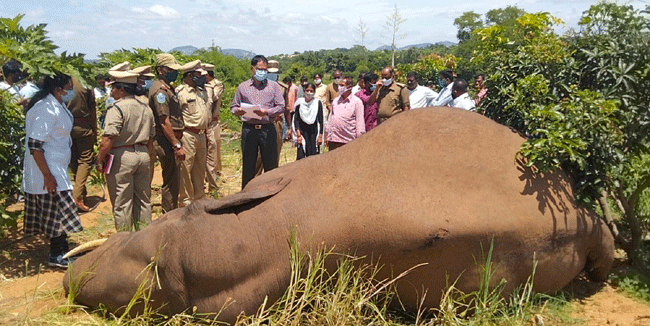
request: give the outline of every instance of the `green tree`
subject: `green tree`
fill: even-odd
[[[461,43],[470,39],[473,31],[484,26],[483,22],[480,15],[472,11],[468,11],[470,12],[465,12],[459,17],[454,20],[454,25],[458,27],[457,38]]]

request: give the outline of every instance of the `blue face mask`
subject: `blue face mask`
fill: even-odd
[[[61,97],[62,102],[64,102],[66,103],[71,101],[75,96],[75,90],[73,89],[69,89],[66,94],[62,96]]]
[[[256,69],[255,76],[254,78],[259,81],[265,81],[267,78],[267,74],[268,74],[266,70],[262,70]]]
[[[376,84],[374,84],[370,86],[370,91],[374,92],[376,88]]]
[[[148,90],[152,87],[153,83],[153,80],[149,79],[145,80],[144,83],[143,88]]]
[[[438,86],[441,88],[445,88],[448,84],[446,79],[440,78],[438,80]]]

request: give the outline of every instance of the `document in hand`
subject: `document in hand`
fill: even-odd
[[[241,118],[254,119],[260,119],[263,118],[253,111],[257,111],[261,109],[261,105],[254,105],[246,103],[241,103],[241,104],[240,108],[246,112]]]

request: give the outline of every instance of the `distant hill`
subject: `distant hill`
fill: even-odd
[[[170,52],[176,51],[181,53],[185,55],[191,55],[196,51],[199,49],[195,47],[190,45],[188,45],[184,46],[176,47],[170,50]]]
[[[426,48],[433,45],[435,45],[431,43],[421,43],[417,44],[413,44],[401,47],[398,48],[398,51],[405,50],[411,48]],[[452,45],[456,45],[457,44],[449,41],[441,41],[443,42],[438,42],[434,44],[436,45],[440,45],[448,47]],[[391,46],[389,45],[384,45],[379,47],[374,51],[391,50]]]
[[[242,59],[247,58],[251,58],[256,55],[256,54],[250,51],[239,49],[221,49],[221,53],[225,55],[232,55],[238,58]]]

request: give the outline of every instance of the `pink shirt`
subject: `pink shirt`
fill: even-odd
[[[332,101],[332,108],[326,125],[327,139],[329,141],[341,143],[347,143],[365,133],[364,108],[362,101],[354,95],[350,94],[347,98],[337,97]]]

